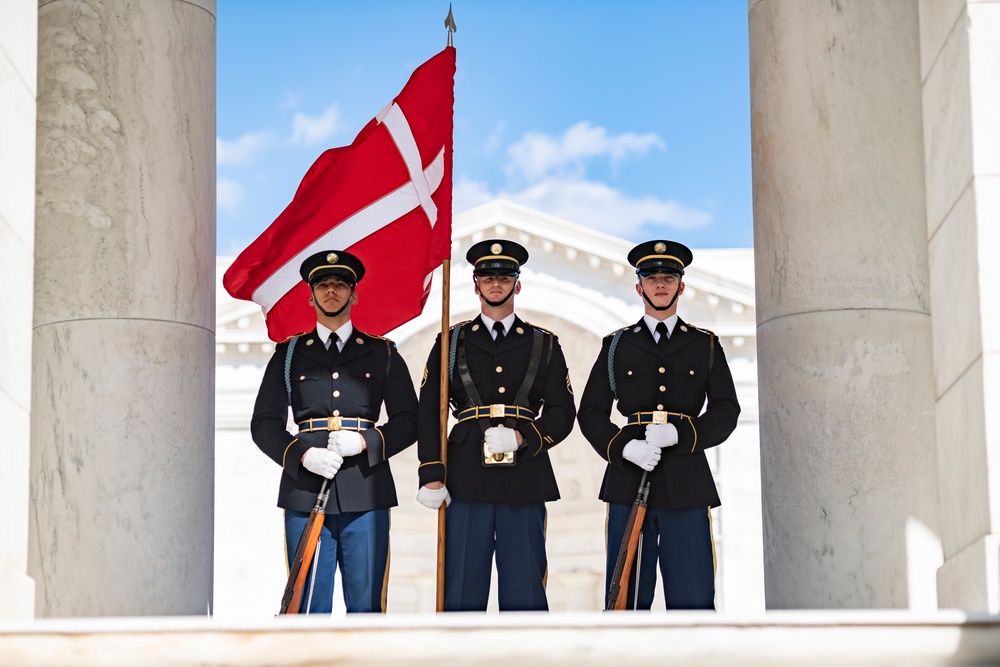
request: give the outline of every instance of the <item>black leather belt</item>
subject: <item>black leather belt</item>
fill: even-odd
[[[375,422],[369,419],[334,416],[327,418],[312,418],[298,423],[300,432],[331,431],[347,430],[362,431],[375,427]]]
[[[691,418],[687,415],[680,413],[664,411],[647,411],[643,412],[637,412],[629,415],[627,419],[627,425],[665,424]]]
[[[493,404],[485,406],[476,406],[462,410],[458,413],[457,417],[459,422],[472,419],[489,418],[515,418],[533,421],[536,413],[526,408],[518,406],[499,404]]]

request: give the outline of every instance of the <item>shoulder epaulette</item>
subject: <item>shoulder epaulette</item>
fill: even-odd
[[[619,332],[623,332],[631,327],[633,325],[628,325],[623,327],[622,327],[611,332],[604,337],[605,338],[609,338],[619,333]]]
[[[687,323],[687,326],[692,329],[708,334],[712,337],[717,338],[717,334],[713,331],[706,328],[697,326]]]
[[[300,333],[291,335],[279,342],[278,344],[287,343],[293,339],[302,336],[309,334],[311,330],[307,331],[304,331]]]
[[[464,321],[453,324],[449,327],[449,330],[452,330],[456,328],[456,327],[460,327],[472,321],[473,320],[464,320]]]
[[[555,337],[559,337],[555,333],[551,331],[539,326],[526,321],[525,320],[525,324],[530,327],[552,336]]]
[[[395,342],[387,337],[370,334],[364,334],[366,335],[373,339],[386,341],[392,345],[395,345]]]

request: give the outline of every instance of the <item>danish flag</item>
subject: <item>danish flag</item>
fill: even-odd
[[[327,149],[306,172],[292,201],[269,227],[240,254],[223,276],[223,285],[232,297],[256,302],[264,312],[269,337],[276,342],[314,328],[317,313],[308,303],[309,289],[298,274],[301,262],[313,253],[325,250],[348,250],[365,264],[366,274],[357,287],[359,301],[351,310],[352,323],[361,330],[380,336],[420,314],[430,291],[432,272],[451,254],[452,167],[455,49],[449,46],[416,69],[398,96],[372,119],[349,146]]]

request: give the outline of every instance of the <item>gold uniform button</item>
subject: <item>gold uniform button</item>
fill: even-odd
[[[664,408],[665,407],[661,404],[658,404],[657,406],[657,410],[663,410]]]
[[[332,378],[334,379],[338,379],[339,377],[339,372],[335,372],[332,374]]]
[[[627,375],[631,376],[633,373],[630,369],[627,373]]]
[[[495,370],[496,370],[497,374],[498,373],[502,372],[502,366],[497,366]]]
[[[660,385],[659,389],[661,392],[665,392],[665,386]]]
[[[499,393],[505,393],[505,387],[499,387],[498,390]]]
[[[334,416],[340,416],[340,414],[339,410],[334,410],[333,415]]]
[[[303,375],[298,379],[303,380],[305,379],[305,376]]]
[[[694,371],[692,370],[690,370],[689,373],[690,375],[694,375]]]
[[[340,395],[340,391],[338,390],[336,391],[334,391],[333,394],[334,397],[339,397]]]
[[[366,378],[370,378],[371,376],[371,374],[370,373],[366,373],[365,376]]]
[[[659,367],[658,371],[662,374],[665,373],[665,368],[663,367]]]

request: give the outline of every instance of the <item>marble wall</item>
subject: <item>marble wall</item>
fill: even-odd
[[[38,6],[37,200],[31,440],[31,503],[29,571],[38,584],[37,613],[43,616],[206,614],[212,601],[214,441],[215,93],[215,0],[154,2],[51,0]]]
[[[921,0],[920,7],[921,64],[929,256],[934,345],[934,387],[937,398],[937,438],[942,514],[941,538],[945,561],[937,576],[941,606],[1000,612],[1000,414],[996,410],[1000,377],[1000,267],[991,253],[1000,247],[1000,85],[1000,3],[957,0]]]
[[[31,348],[32,280],[34,257],[34,198],[37,0],[6,0],[0,8],[0,282],[4,287],[3,306],[0,312],[0,479],[0,548],[0,619],[30,618],[33,613],[34,584],[27,574],[29,435],[31,388]]]
[[[908,553],[915,526],[936,535],[939,524],[930,305],[923,166],[919,32],[916,3],[851,2],[807,3],[760,0],[752,4],[749,13],[752,141],[766,600],[769,608],[908,607],[935,604],[934,571],[941,556]]]

